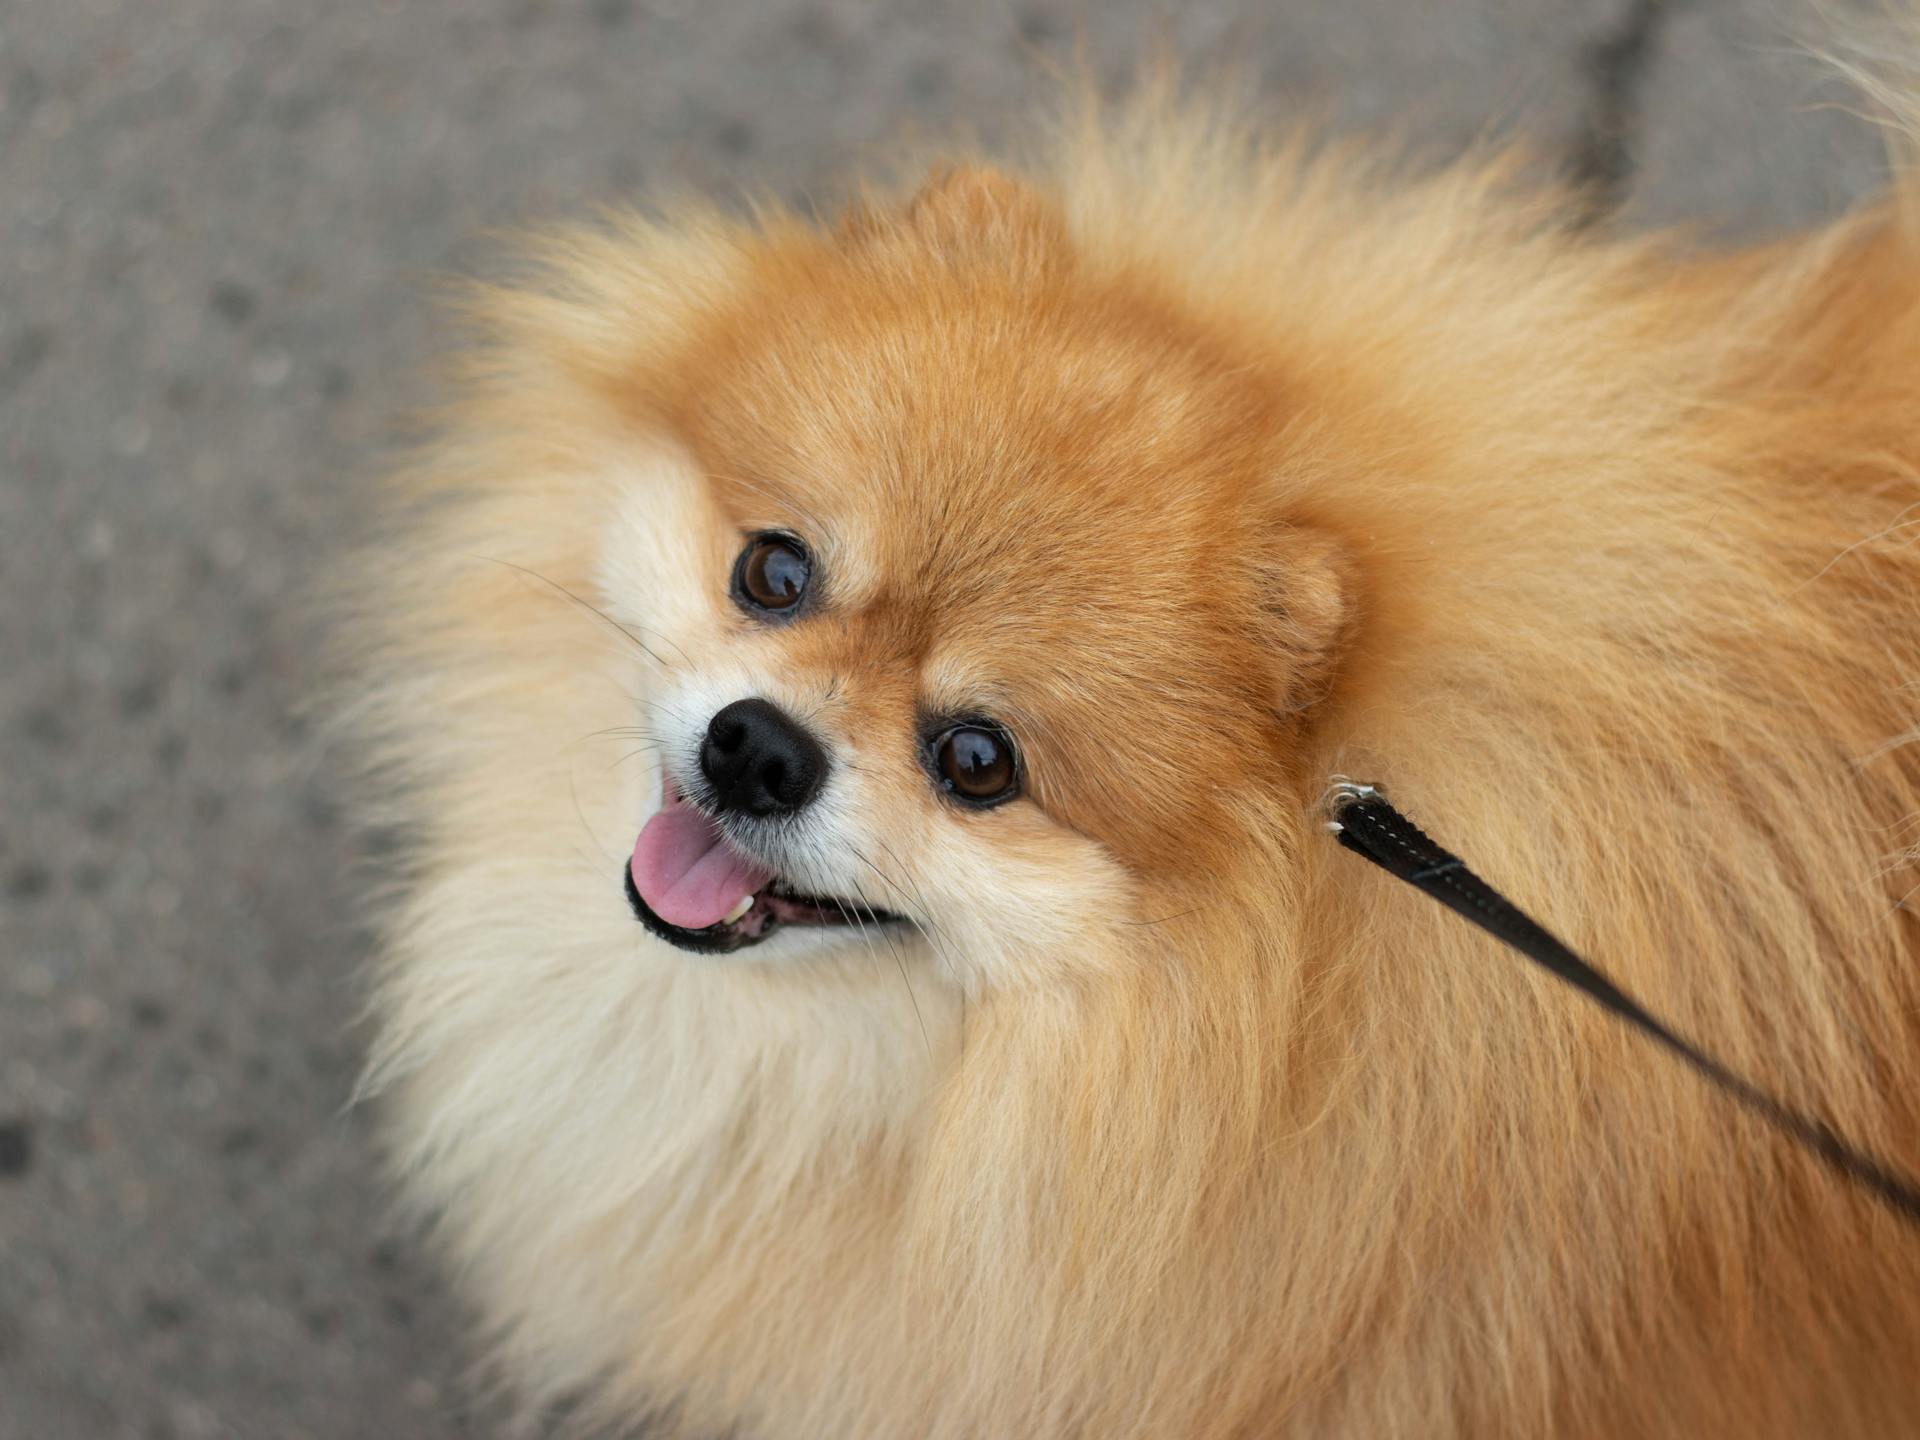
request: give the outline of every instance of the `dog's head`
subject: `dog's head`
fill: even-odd
[[[1352,604],[1341,548],[1272,495],[1288,381],[1194,324],[1146,281],[1087,260],[1049,200],[997,174],[963,169],[937,177],[901,208],[861,207],[832,234],[791,234],[752,252],[724,302],[702,316],[644,405],[669,440],[625,488],[600,579],[615,616],[633,624],[659,659],[644,720],[661,757],[662,808],[643,828],[626,879],[636,911],[656,933],[691,949],[791,951],[798,927],[912,921],[974,965],[1069,952],[1088,929],[1141,920],[1232,866],[1249,814],[1281,793],[1295,718],[1324,690]]]

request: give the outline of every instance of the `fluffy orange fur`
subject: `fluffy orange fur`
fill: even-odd
[[[490,289],[444,434],[398,477],[388,527],[356,573],[359,714],[409,857],[391,916],[376,1059],[398,1170],[451,1256],[523,1401],[581,1393],[590,1419],[758,1437],[1883,1436],[1920,1430],[1920,1240],[1583,1001],[1328,841],[1316,807],[1332,771],[1381,781],[1412,816],[1687,1032],[1893,1161],[1920,1168],[1920,964],[1914,927],[1920,595],[1920,256],[1889,205],[1766,249],[1719,256],[1568,228],[1575,204],[1485,156],[1421,177],[1353,151],[1261,143],[1219,118],[1151,96],[1115,113],[1088,106],[1029,168],[960,162],[907,196],[874,190],[828,225],[781,213],[624,218],[546,243],[524,284]],[[616,869],[657,783],[644,744],[693,676],[789,703],[858,760],[848,822],[870,843],[859,894],[922,925],[797,956],[694,958],[653,943],[627,916]],[[1021,739],[1029,794],[982,815],[943,808],[908,753],[917,706],[987,706]],[[832,584],[825,614],[772,634],[748,633],[724,596],[738,535],[773,524],[809,534]]]

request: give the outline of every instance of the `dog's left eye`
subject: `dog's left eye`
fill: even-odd
[[[1019,776],[1011,737],[1001,728],[984,724],[969,724],[953,727],[934,741],[934,760],[943,789],[974,805],[992,804],[1011,798],[1017,793]]]
[[[800,542],[790,536],[770,534],[755,537],[741,554],[735,565],[734,584],[735,597],[744,607],[772,612],[792,610],[801,600],[811,577],[811,562]]]

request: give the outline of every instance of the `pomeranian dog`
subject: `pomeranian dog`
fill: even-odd
[[[1421,175],[1351,150],[1269,142],[1153,89],[1134,103],[1074,111],[1043,162],[960,160],[821,222],[774,210],[620,219],[543,242],[524,276],[479,291],[458,393],[353,578],[358,705],[383,815],[409,836],[385,943],[375,1067],[398,1171],[484,1319],[490,1351],[530,1412],[564,1398],[592,1426],[756,1440],[1054,1437],[1886,1436],[1920,1434],[1920,1239],[1611,1018],[1329,840],[1320,803],[1333,771],[1381,782],[1440,839],[1719,1055],[1908,1169],[1920,1162],[1920,948],[1915,929],[1920,703],[1920,237],[1895,197],[1800,239],[1722,256],[1570,225],[1580,200],[1485,155]]]

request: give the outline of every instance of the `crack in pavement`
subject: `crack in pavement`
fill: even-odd
[[[1636,170],[1643,85],[1658,51],[1658,44],[1666,19],[1683,0],[1633,0],[1617,29],[1586,46],[1581,57],[1581,70],[1590,92],[1584,120],[1569,146],[1568,171],[1573,183],[1587,198],[1582,223],[1595,224],[1620,208]]]

